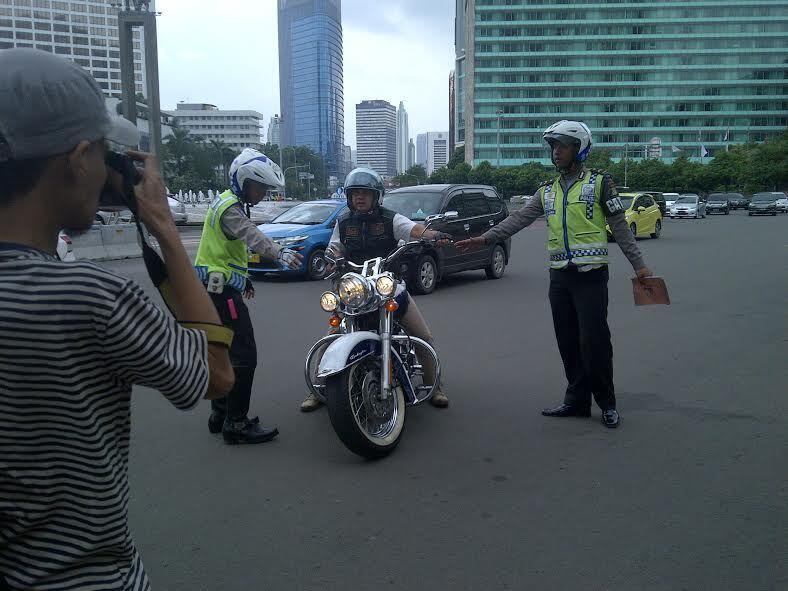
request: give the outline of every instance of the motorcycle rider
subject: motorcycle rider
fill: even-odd
[[[229,353],[235,374],[235,385],[226,398],[212,401],[212,411],[208,423],[209,431],[214,434],[222,432],[225,442],[232,444],[254,444],[270,441],[278,435],[278,429],[262,427],[257,417],[251,420],[247,417],[257,359],[257,350],[252,323],[244,299],[254,298],[254,289],[248,274],[248,249],[258,254],[264,259],[278,262],[283,266],[298,268],[304,258],[300,254],[276,244],[254,225],[248,215],[248,208],[259,203],[270,189],[281,189],[285,183],[281,168],[259,151],[247,147],[232,163],[230,169],[231,189],[215,197],[208,207],[195,265],[198,276],[206,287],[223,323],[234,330],[235,336]]]
[[[384,258],[396,249],[400,240],[408,241],[424,238],[441,241],[451,240],[450,234],[430,230],[398,213],[385,209],[380,204],[385,191],[382,179],[375,171],[367,168],[356,168],[346,177],[345,190],[349,210],[339,217],[328,247],[335,256],[342,257],[355,264],[362,264],[367,260],[380,257]],[[406,310],[399,322],[408,333],[427,342],[434,347],[433,337],[427,324],[413,299],[408,295]],[[423,361],[424,384],[435,384],[437,377],[437,369],[431,356],[425,355]],[[430,401],[434,407],[447,408],[450,400],[439,383]],[[311,392],[301,404],[301,410],[306,413],[316,410],[322,404]]]

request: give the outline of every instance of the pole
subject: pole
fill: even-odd
[[[500,167],[501,152],[500,141],[500,132],[501,116],[502,112],[501,108],[496,110],[497,120],[496,136],[497,154],[497,160],[496,167]]]
[[[625,152],[624,156],[625,172],[625,182],[624,184],[628,189],[628,143],[626,143],[624,148]]]

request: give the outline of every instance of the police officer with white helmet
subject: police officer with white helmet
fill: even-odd
[[[279,262],[283,267],[298,268],[303,258],[300,254],[278,245],[259,230],[248,217],[245,208],[258,204],[269,190],[280,189],[286,184],[280,167],[259,151],[247,147],[233,162],[230,167],[231,189],[215,197],[209,206],[195,263],[196,272],[206,287],[223,323],[234,330],[235,335],[230,352],[230,357],[235,373],[235,385],[226,398],[212,401],[212,411],[209,421],[209,431],[215,434],[221,432],[225,441],[231,444],[252,444],[270,441],[278,435],[278,429],[262,427],[257,418],[249,419],[248,414],[252,387],[257,360],[257,350],[252,323],[244,299],[254,297],[254,290],[248,273],[248,250],[254,251],[266,260]]]
[[[549,294],[555,331],[568,383],[563,403],[554,408],[542,410],[542,415],[550,417],[590,417],[592,394],[602,412],[601,424],[614,429],[619,423],[613,380],[613,351],[607,319],[608,305],[608,248],[606,224],[640,279],[651,275],[624,217],[624,210],[612,178],[605,172],[583,166],[593,146],[590,129],[582,122],[563,120],[549,127],[542,136],[551,149],[551,159],[561,176],[542,185],[527,205],[481,236],[456,243],[457,248],[462,251],[503,240],[515,234],[543,215],[547,218],[549,236],[548,245],[550,280]]]

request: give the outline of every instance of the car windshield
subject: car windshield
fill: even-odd
[[[676,201],[677,204],[696,204],[698,200],[698,197],[694,196],[680,196]]]
[[[709,196],[709,202],[724,202],[728,200],[727,196],[724,194],[713,194]]]
[[[753,196],[752,202],[774,202],[777,198],[776,196],[770,193],[758,193]]]
[[[430,192],[421,191],[417,192],[401,192],[391,193],[384,197],[383,206],[388,209],[400,214],[414,221],[424,221],[427,216],[433,215],[439,213],[442,199],[442,194],[435,192]]]
[[[634,199],[633,197],[621,197],[620,195],[620,200],[623,205],[625,210],[628,210],[631,206]]]
[[[324,223],[332,214],[336,209],[336,205],[330,204],[303,203],[284,212],[274,219],[272,223],[279,224],[289,224],[318,225]]]

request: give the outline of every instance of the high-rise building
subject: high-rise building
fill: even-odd
[[[454,105],[451,111],[450,116],[454,124],[453,139],[454,146],[465,146],[465,86],[466,82],[465,73],[466,39],[469,33],[466,27],[466,17],[468,0],[456,0],[455,37],[455,61],[454,80],[455,96]]]
[[[349,173],[353,168],[353,159],[351,146],[345,145],[344,147],[343,154],[345,170],[345,175]]]
[[[408,159],[408,147],[409,137],[408,114],[401,100],[397,113],[396,146],[397,172],[402,173],[406,171],[408,167],[407,161]]]
[[[426,134],[427,156],[426,168],[427,174],[431,174],[436,170],[447,165],[449,161],[449,132],[430,132]]]
[[[267,143],[277,145],[281,147],[281,120],[280,116],[276,113],[271,119],[269,123],[267,134]]]
[[[323,156],[330,175],[341,175],[344,169],[344,116],[343,41],[340,0],[279,0],[278,24],[279,40],[280,96],[282,123],[282,143],[286,146],[307,145]]]
[[[108,97],[118,98],[122,97],[120,66],[119,32],[117,15],[121,2],[114,0],[81,0],[77,2],[70,2],[51,0],[0,0],[0,49],[19,47],[35,48],[67,57],[80,65],[90,72]],[[135,89],[137,93],[146,94],[146,72],[143,52],[144,38],[142,30],[136,28],[133,33],[133,50]],[[150,9],[155,12],[155,2],[150,2]]]
[[[416,143],[416,163],[422,166],[426,169],[427,167],[427,133],[417,134]]]
[[[251,110],[222,110],[212,104],[203,104],[179,103],[174,111],[167,111],[166,114],[173,118],[179,128],[188,130],[191,135],[199,136],[208,141],[214,140],[221,141],[238,152],[247,147],[259,148],[261,144],[261,128],[263,117],[261,113]]]
[[[456,143],[456,122],[455,118],[456,108],[456,84],[455,71],[451,71],[449,78],[449,148],[450,158],[454,151]]]
[[[733,142],[760,141],[782,132],[788,124],[788,65],[788,2],[769,0],[758,1],[720,0],[713,2],[646,1],[625,3],[612,0],[561,2],[548,5],[527,0],[457,0],[457,23],[464,22],[465,40],[458,33],[456,62],[458,86],[458,140],[463,137],[462,120],[467,162],[496,161],[500,148],[502,165],[516,165],[528,161],[550,162],[540,132],[558,119],[582,119],[593,131],[596,147],[610,150],[615,158],[648,154],[650,145],[660,145],[662,158],[669,160],[677,153],[699,157],[702,144],[712,156]]]
[[[366,100],[356,105],[357,162],[357,166],[365,166],[371,168],[384,177],[390,178],[397,174],[397,152],[396,148],[397,112],[394,106],[384,100]]]
[[[415,165],[416,161],[416,148],[414,142],[415,141],[410,137],[408,147],[408,169]]]

